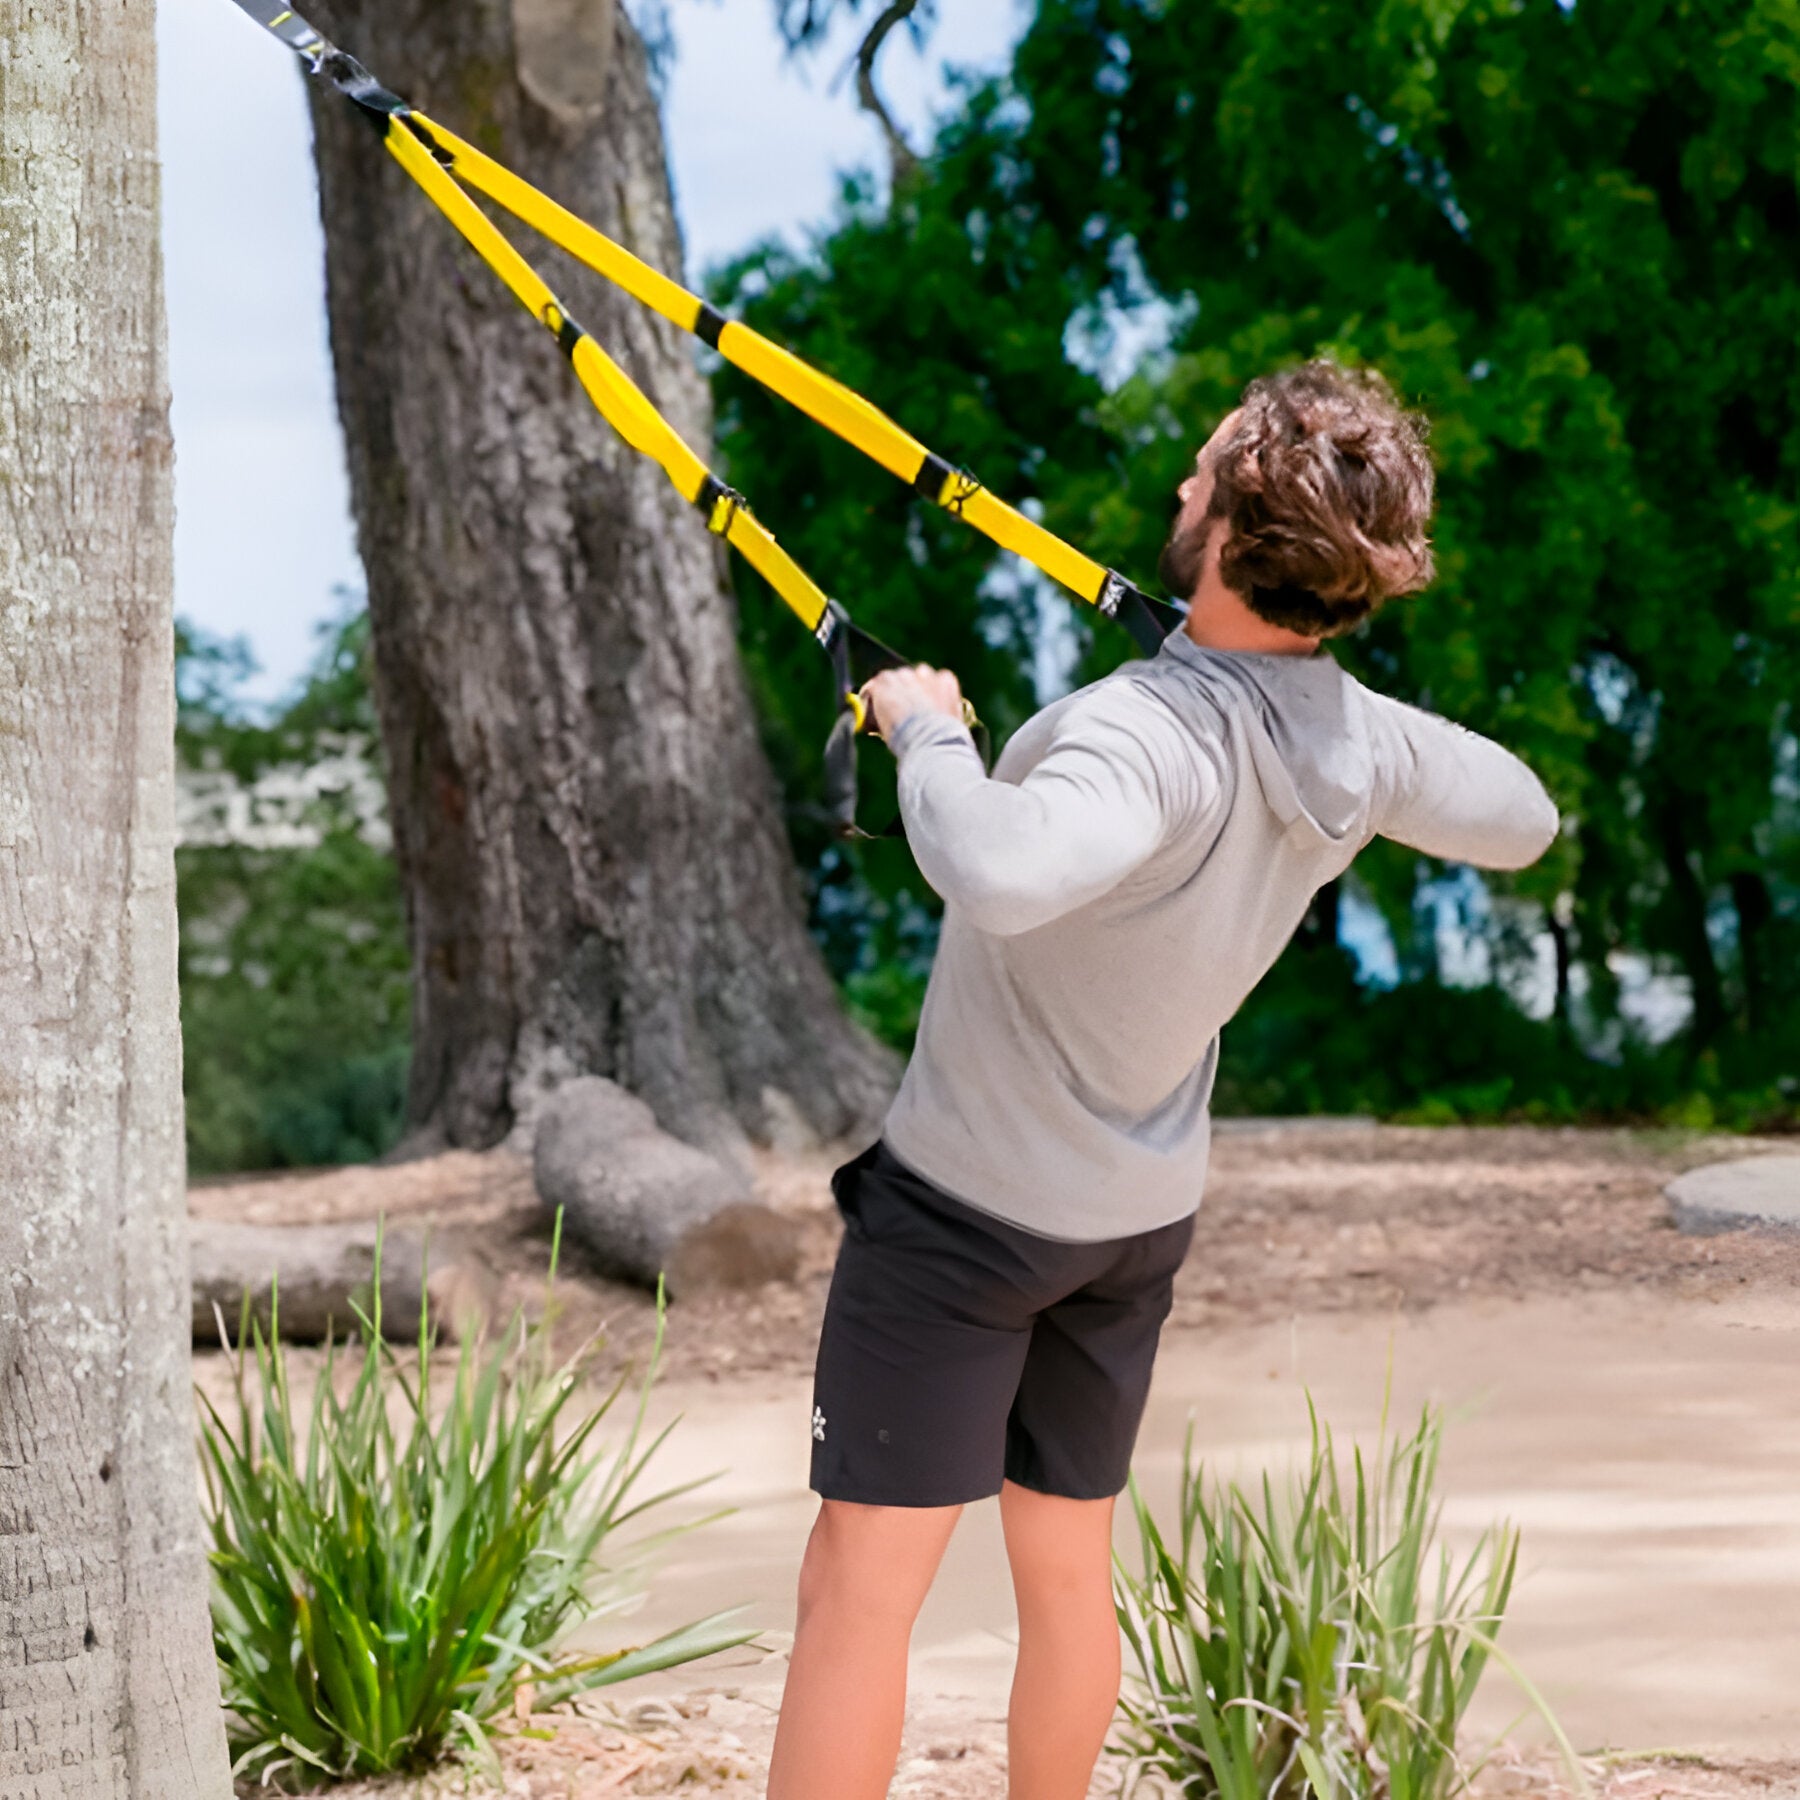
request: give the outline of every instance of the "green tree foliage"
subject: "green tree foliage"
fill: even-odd
[[[1002,96],[986,88],[968,95],[969,117],[947,129],[932,160],[908,179],[900,203],[884,207],[861,177],[845,183],[838,226],[805,254],[765,245],[719,273],[714,286],[744,317],[850,384],[1002,494],[1034,496],[1047,490],[1049,466],[1105,470],[1120,450],[1097,410],[1103,390],[1064,355],[1062,337],[1071,302],[1060,249],[1046,226],[1000,211],[990,229],[981,210],[993,200],[990,131]],[[904,653],[957,669],[998,742],[1033,709],[1043,584],[1018,566],[997,563],[987,542],[937,509],[916,505],[903,485],[727,368],[717,376],[719,449],[733,477],[814,576],[848,605],[859,624]],[[855,908],[828,906],[831,891],[849,889],[901,908],[924,891],[903,849],[890,843],[837,849],[819,807],[821,749],[836,705],[816,649],[759,581],[743,569],[743,647],[774,763],[789,795],[795,847],[835,919]],[[891,815],[894,801],[884,758],[864,756],[867,817]],[[839,976],[869,974],[869,953],[851,933],[826,934]]]
[[[177,854],[185,1085],[190,1161],[197,1172],[365,1160],[391,1147],[401,1127],[408,1049],[409,981],[401,894],[391,856],[353,806],[348,774],[336,790],[328,782],[303,808],[301,844],[230,841],[186,844]],[[263,721],[241,700],[241,685],[254,669],[246,647],[178,627],[178,753],[189,790],[196,775],[226,776],[253,796],[271,772],[315,770],[335,759],[353,770],[360,755],[376,756],[365,616],[357,610],[326,630],[314,669],[291,700]]]
[[[1042,0],[1005,79],[965,87],[933,150],[884,203],[851,181],[835,226],[801,254],[766,248],[718,273],[716,297],[852,384],[1099,558],[1146,577],[1193,451],[1256,372],[1322,350],[1378,365],[1433,416],[1441,482],[1438,585],[1342,648],[1357,674],[1505,739],[1544,775],[1573,824],[1546,861],[1504,887],[1541,907],[1601,1021],[1612,1004],[1616,952],[1640,952],[1689,978],[1695,1017],[1681,1049],[1690,1086],[1768,1085],[1800,1066],[1800,789],[1793,696],[1800,693],[1800,264],[1800,14],[1784,0]],[[1039,594],[949,519],[908,506],[901,489],[724,370],[720,437],[736,477],[815,571],[869,627],[953,667],[1002,729],[1026,707]],[[815,793],[814,751],[829,705],[803,639],[750,598],[745,641],[791,793]],[[1358,867],[1407,951],[1420,885],[1443,873],[1380,845]],[[1128,650],[1096,622],[1083,668],[1094,673]],[[864,858],[875,887],[900,880]]]

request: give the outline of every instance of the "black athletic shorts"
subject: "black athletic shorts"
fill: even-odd
[[[822,1327],[814,1391],[811,1485],[824,1498],[877,1505],[932,1506],[966,1503],[999,1493],[1003,1478],[1040,1492],[1085,1500],[1113,1496],[1125,1487],[1160,1331],[1193,1230],[1192,1216],[1147,1233],[1090,1244],[1040,1237],[943,1194],[878,1143],[835,1173],[832,1188],[846,1225]]]

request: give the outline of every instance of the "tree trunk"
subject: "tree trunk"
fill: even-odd
[[[867,1127],[889,1092],[892,1060],[847,1021],[805,926],[792,857],[740,673],[723,551],[654,465],[629,450],[591,409],[547,333],[527,318],[335,93],[313,95],[333,348],[360,544],[369,582],[377,688],[416,972],[410,1142],[486,1146],[531,1120],[547,1088],[580,1073],[607,1076],[649,1101],[666,1129],[700,1144],[763,1130],[785,1093],[827,1137]],[[334,0],[314,21],[387,83],[663,269],[681,267],[659,122],[640,39],[608,0]],[[703,456],[710,445],[710,400],[684,336],[516,228],[567,304]]]
[[[0,1010],[0,1794],[11,1800],[223,1800],[230,1786],[201,1550],[191,1400],[174,892],[171,466],[158,215],[152,8],[84,0],[0,0],[0,346]]]
[[[1553,946],[1554,964],[1554,981],[1552,1018],[1561,1034],[1567,1039],[1573,1035],[1574,895],[1566,891],[1558,894],[1546,912],[1546,922]]]
[[[1688,818],[1689,801],[1677,791],[1666,791],[1658,811],[1657,826],[1669,886],[1668,897],[1677,954],[1690,980],[1693,1011],[1688,1037],[1691,1053],[1698,1054],[1714,1042],[1724,1026],[1726,1015],[1722,980],[1707,927],[1708,894],[1697,870]]]
[[[1766,878],[1754,869],[1740,869],[1731,876],[1731,891],[1738,927],[1739,965],[1743,991],[1744,1023],[1751,1032],[1761,1032],[1772,1022],[1767,1001],[1770,983],[1763,952],[1767,928],[1775,916],[1773,899]]]
[[[1328,882],[1316,892],[1296,934],[1302,947],[1309,951],[1340,952],[1341,946],[1342,880],[1335,879]]]

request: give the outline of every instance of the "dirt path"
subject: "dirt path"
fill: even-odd
[[[1661,1189],[1673,1174],[1702,1162],[1793,1147],[1785,1142],[1570,1129],[1426,1129],[1310,1121],[1221,1122],[1199,1230],[1178,1286],[1172,1329],[1211,1329],[1302,1314],[1420,1309],[1451,1299],[1644,1289],[1674,1296],[1718,1298],[1749,1282],[1800,1287],[1800,1235],[1686,1238],[1674,1230]],[[190,1199],[197,1215],[294,1223],[387,1215],[432,1222],[449,1243],[473,1242],[492,1277],[495,1308],[538,1303],[548,1235],[525,1164],[503,1154],[458,1152],[423,1163],[203,1184]],[[687,1300],[671,1316],[666,1373],[724,1379],[753,1373],[809,1370],[838,1230],[828,1191],[831,1155],[762,1158],[760,1194],[804,1226],[803,1272],[797,1284]],[[605,1325],[620,1356],[639,1355],[654,1331],[653,1307],[642,1292],[586,1275],[565,1290],[571,1335]],[[578,1250],[565,1265],[582,1277]]]
[[[1391,1354],[1397,1417],[1429,1398],[1453,1409],[1441,1483],[1453,1542],[1505,1514],[1523,1527],[1525,1553],[1505,1643],[1552,1700],[1579,1747],[1703,1752],[1711,1764],[1593,1765],[1611,1800],[1800,1793],[1800,1243],[1758,1235],[1687,1240],[1669,1228],[1660,1186],[1677,1168],[1748,1145],[1661,1142],[1611,1133],[1306,1128],[1222,1133],[1201,1233],[1181,1282],[1138,1462],[1152,1504],[1167,1504],[1189,1415],[1210,1464],[1237,1478],[1288,1464],[1304,1445],[1307,1387],[1341,1440],[1374,1437]],[[813,1505],[805,1489],[811,1337],[836,1236],[820,1160],[766,1165],[764,1191],[808,1226],[809,1274],[798,1287],[687,1303],[672,1313],[661,1412],[685,1416],[666,1454],[665,1479],[724,1470],[703,1504],[738,1508],[666,1558],[634,1638],[741,1599],[764,1630],[764,1652],[638,1684],[586,1718],[536,1722],[555,1736],[508,1745],[508,1793],[541,1799],[659,1792],[758,1793],[782,1674],[793,1574]],[[916,1636],[914,1708],[896,1795],[999,1800],[1011,1609],[992,1503],[966,1517]],[[454,1193],[494,1250],[503,1294],[522,1293],[543,1252],[527,1191],[489,1159],[468,1159]],[[603,1283],[577,1282],[571,1329],[606,1319],[619,1354],[641,1350],[651,1323],[642,1298]],[[1487,1779],[1493,1791],[1548,1792],[1558,1780],[1525,1726],[1519,1760]],[[1479,1728],[1500,1730],[1520,1706],[1493,1681],[1476,1702]],[[285,1215],[330,1196],[282,1182]],[[231,1210],[233,1189],[197,1194],[206,1210]],[[412,1173],[413,1203],[430,1213],[429,1181]]]
[[[1763,1295],[1714,1304],[1612,1294],[1584,1300],[1464,1301],[1394,1320],[1348,1315],[1174,1336],[1165,1345],[1136,1464],[1151,1506],[1169,1516],[1188,1419],[1210,1467],[1242,1482],[1290,1466],[1306,1452],[1308,1389],[1341,1442],[1375,1442],[1391,1354],[1395,1420],[1410,1423],[1428,1398],[1451,1412],[1441,1479],[1448,1539],[1462,1546],[1502,1515],[1521,1525],[1525,1550],[1505,1641],[1584,1749],[1666,1746],[1699,1752],[1800,1757],[1800,1296]],[[813,1509],[805,1487],[810,1397],[806,1377],[782,1373],[725,1384],[688,1380],[667,1384],[658,1406],[684,1417],[667,1454],[671,1479],[726,1470],[704,1498],[739,1510],[686,1542],[663,1570],[642,1628],[669,1626],[723,1600],[745,1599],[777,1635],[792,1629],[792,1575]],[[1011,1651],[1011,1600],[994,1504],[967,1511],[914,1639],[920,1697],[967,1696],[988,1724],[1002,1718]],[[1498,1731],[1520,1710],[1517,1695],[1495,1683],[1476,1712],[1477,1724]],[[761,1689],[779,1670],[758,1671],[745,1685]]]
[[[1521,1525],[1525,1552],[1503,1641],[1553,1705],[1604,1792],[1615,1799],[1800,1793],[1800,1296],[1760,1291],[1713,1303],[1639,1294],[1463,1301],[1391,1320],[1354,1313],[1174,1335],[1162,1359],[1137,1466],[1153,1506],[1168,1506],[1189,1417],[1214,1469],[1240,1480],[1289,1465],[1305,1449],[1307,1388],[1343,1441],[1374,1441],[1391,1362],[1394,1416],[1405,1420],[1428,1398],[1452,1411],[1441,1481],[1447,1538],[1459,1546],[1503,1514]],[[738,1510],[685,1540],[662,1563],[651,1602],[624,1628],[635,1639],[736,1601],[765,1626],[763,1650],[640,1682],[578,1720],[537,1720],[554,1741],[519,1739],[508,1747],[509,1794],[535,1797],[698,1791],[743,1800],[760,1793],[789,1639],[793,1572],[813,1508],[805,1489],[807,1380],[781,1371],[724,1381],[689,1377],[666,1384],[658,1413],[683,1416],[661,1469],[666,1480],[725,1470],[693,1510],[729,1503]],[[893,1793],[909,1800],[1000,1800],[1012,1619],[996,1510],[991,1502],[968,1510],[916,1632],[909,1737]],[[1514,1750],[1483,1786],[1488,1792],[1552,1794],[1568,1785],[1534,1720],[1513,1729]],[[1503,1677],[1486,1685],[1471,1717],[1477,1738],[1513,1727],[1523,1704]],[[1605,1764],[1601,1751],[1679,1751],[1679,1761]],[[1113,1793],[1118,1771],[1105,1765],[1092,1793]]]

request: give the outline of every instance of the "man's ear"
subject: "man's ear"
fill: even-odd
[[[1205,582],[1209,574],[1219,573],[1223,550],[1229,535],[1229,521],[1220,515],[1204,521],[1207,534],[1201,569],[1201,583]]]
[[[595,122],[604,109],[615,44],[617,0],[510,0],[515,62],[520,83],[531,98],[566,126],[577,127]]]

